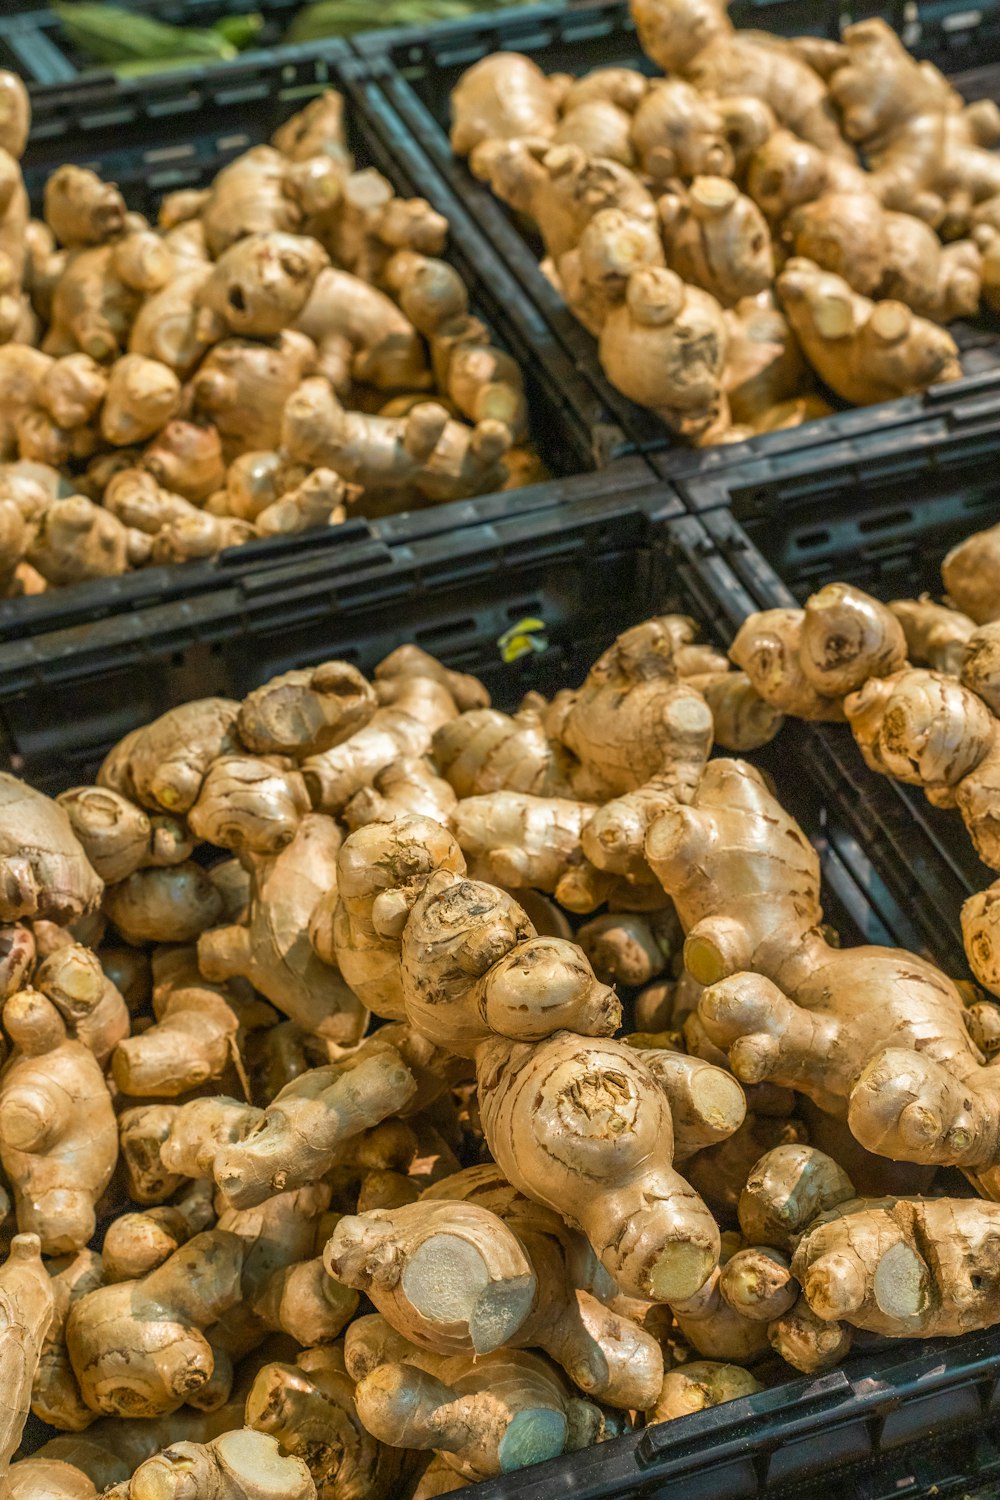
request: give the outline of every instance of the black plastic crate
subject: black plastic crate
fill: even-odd
[[[89,776],[111,741],[172,703],[214,692],[240,695],[287,667],[341,655],[367,669],[395,646],[413,639],[454,667],[482,675],[498,706],[511,710],[530,687],[547,693],[582,678],[589,664],[619,631],[657,611],[696,614],[707,638],[724,646],[755,600],[704,524],[683,511],[682,501],[631,461],[612,495],[571,493],[530,515],[514,516],[494,504],[494,515],[456,533],[429,527],[420,538],[384,536],[264,574],[241,568],[239,553],[199,570],[200,593],[38,639],[0,644],[0,706],[19,770],[49,791]],[[996,1474],[1000,1456],[994,1442],[1000,1338],[988,1334],[856,1355],[846,1366],[818,1379],[795,1379],[742,1401],[489,1482],[476,1491],[486,1500],[726,1500],[880,1500],[966,1492],[977,1463]],[[754,760],[781,773],[782,795],[821,853],[826,913],[848,943],[871,941],[926,948],[948,965],[957,912],[943,909],[926,944],[912,910],[880,878],[858,836],[878,830],[893,796],[888,784],[866,772],[856,788],[837,779],[822,738],[792,778],[790,743],[783,738]],[[511,626],[530,616],[544,621],[544,649],[506,664],[498,642]],[[911,829],[911,857],[919,858],[919,835]]]
[[[364,111],[357,80],[366,70],[341,42],[287,50],[281,56],[198,69],[119,86],[109,94],[100,79],[63,90],[46,90],[34,99],[34,126],[24,164],[26,184],[36,206],[49,173],[65,159],[88,165],[119,184],[131,208],[153,214],[165,192],[206,184],[222,166],[272,133],[276,126],[324,88],[337,87],[348,95],[348,135],[360,165],[376,165],[404,195],[428,196],[452,224],[447,255],[469,287],[472,307],[516,358],[524,373],[536,443],[554,478],[537,489],[557,500],[577,475],[583,495],[606,483],[599,473],[632,447],[514,281],[444,184],[420,170],[420,162],[400,164]],[[49,590],[38,597],[0,602],[0,636],[6,639],[60,629],[69,620],[98,619],[199,590],[204,570],[189,563],[133,572],[118,579]],[[336,553],[363,541],[373,544],[387,523],[356,519],[299,536],[253,542],[238,550],[241,571],[288,565],[325,550]],[[408,512],[390,519],[394,538],[468,525],[505,507],[521,515],[518,490],[501,495]]]
[[[425,32],[415,28],[372,32],[352,39],[351,45],[371,63],[371,79],[364,85],[370,111],[379,114],[378,92],[384,96],[383,114],[401,155],[425,153],[474,216],[576,363],[610,406],[626,432],[667,476],[676,455],[687,451],[650,412],[625,399],[605,381],[597,356],[597,345],[539,269],[540,241],[526,236],[512,212],[469,172],[466,162],[452,153],[449,141],[450,96],[462,72],[493,51],[506,50],[529,54],[548,73],[567,72],[579,75],[599,66],[628,65],[654,77],[660,70],[642,53],[626,3],[605,1],[567,9],[550,6],[440,25]],[[849,22],[878,14],[895,26],[915,55],[935,61],[970,98],[1000,96],[1000,5],[995,0],[968,6],[943,0],[891,0],[887,5],[850,0],[735,0],[729,11],[735,24],[786,33],[837,37]],[[991,371],[1000,393],[1000,319],[986,312],[974,321],[952,325],[968,378],[947,388],[949,399],[963,400],[968,379]],[[895,402],[876,408],[861,408],[861,421],[869,426],[892,420],[894,409],[907,403]],[[834,416],[802,428],[804,444],[818,442]],[[728,452],[739,455],[752,445],[737,444]]]

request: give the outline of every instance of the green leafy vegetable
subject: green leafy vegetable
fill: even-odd
[[[142,14],[126,12],[114,6],[88,3],[84,0],[63,3],[57,0],[54,7],[69,42],[92,61],[124,72],[138,65],[166,64],[193,64],[230,59],[237,55],[237,48],[216,29],[190,29],[164,24]]]

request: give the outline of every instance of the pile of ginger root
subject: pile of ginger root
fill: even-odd
[[[47,798],[11,775],[0,776],[0,1168],[4,1192],[0,1273],[0,1483],[13,1500],[161,1500],[194,1494],[339,1500],[422,1500],[834,1365],[888,1338],[951,1336],[1000,1323],[1000,1105],[982,1049],[996,1009],[913,953],[836,944],[822,918],[818,854],[751,758],[779,733],[783,715],[682,616],[660,616],[623,633],[578,686],[499,712],[481,682],[402,645],[366,676],[339,660],[285,672],[238,701],[214,698],[179,704],[112,747],[92,782]]]
[[[60,166],[45,182],[41,219],[31,219],[19,161],[29,133],[28,95],[14,75],[0,73],[0,597],[18,596],[161,564],[207,557],[259,537],[279,537],[342,522],[352,514],[379,515],[521,486],[546,476],[530,444],[522,372],[470,309],[467,287],[445,255],[449,223],[425,199],[403,199],[375,168],[357,169],[346,142],[344,99],[332,90],[313,99],[263,144],[228,163],[205,190],[181,189],[163,198],[155,226],[128,208],[118,188],[82,166]]]
[[[885,21],[871,18],[846,27],[840,42],[735,30],[724,0],[630,0],[640,44],[659,77],[629,67],[605,66],[580,77],[546,73],[527,55],[496,52],[464,73],[452,96],[452,148],[543,241],[543,271],[599,345],[599,360],[611,384],[697,447],[731,442],[822,417],[834,401],[863,406],[914,394],[962,375],[959,350],[946,325],[1000,307],[1000,111],[989,99],[966,104],[933,65],[915,60]]]

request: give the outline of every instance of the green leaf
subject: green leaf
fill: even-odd
[[[114,6],[88,3],[84,0],[75,0],[72,4],[57,0],[54,7],[66,35],[73,46],[94,62],[107,65],[121,65],[180,60],[188,64],[232,58],[237,50],[218,32],[208,29],[187,29],[164,24],[144,15],[127,12]]]

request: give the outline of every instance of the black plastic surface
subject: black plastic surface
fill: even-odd
[[[364,85],[371,110],[377,113],[376,90],[384,92],[386,114],[399,116],[399,138],[415,142],[466,205],[577,364],[612,409],[624,430],[644,452],[665,455],[652,461],[670,477],[674,455],[686,452],[654,415],[619,396],[602,376],[594,338],[583,328],[539,269],[540,240],[527,236],[512,214],[451,150],[448,138],[451,93],[462,72],[491,51],[508,50],[531,55],[546,72],[584,73],[597,66],[628,65],[652,75],[658,71],[642,53],[625,3],[604,2],[566,9],[543,6],[444,24],[424,32],[414,29],[373,32],[352,39],[352,46],[371,62],[371,80]],[[913,51],[943,67],[968,97],[1000,97],[1000,6],[903,3],[856,5],[844,0],[739,0],[729,8],[734,23],[789,34],[815,34],[835,38],[851,20],[880,14],[898,28]],[[968,377],[976,380],[990,370],[1000,393],[1000,319],[986,313],[972,322],[953,326]],[[810,424],[805,441],[816,441],[826,422]],[[889,421],[892,404],[867,421]],[[962,400],[966,379],[952,388],[954,399]],[[748,445],[736,444],[729,456],[741,456]]]

